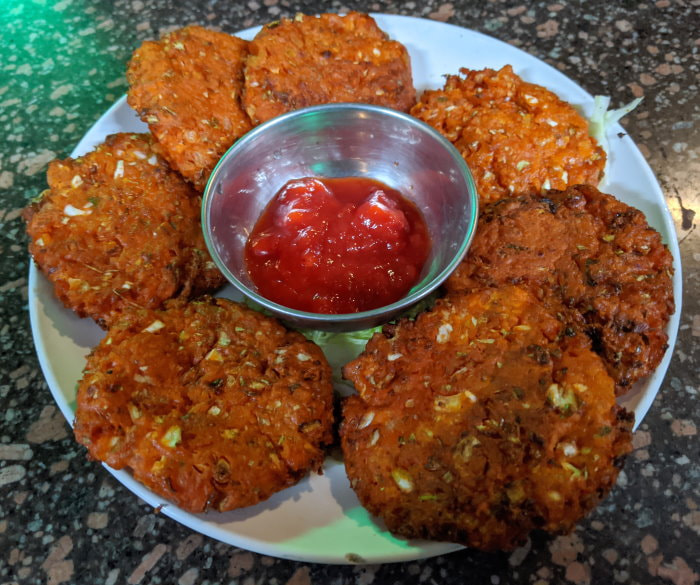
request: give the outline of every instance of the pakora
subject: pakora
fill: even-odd
[[[165,300],[175,297],[190,298],[221,287],[225,279],[216,267],[206,248],[200,224],[201,196],[170,168],[150,135],[121,133],[110,136],[93,151],[79,158],[51,161],[48,171],[49,190],[24,210],[30,242],[29,249],[37,265],[53,285],[55,293],[62,303],[82,317],[91,317],[103,328],[113,323],[126,307],[158,308]]]
[[[253,127],[240,102],[243,85],[243,70],[248,51],[248,42],[226,33],[213,31],[197,26],[188,26],[165,35],[161,40],[144,42],[134,53],[128,65],[127,78],[129,83],[128,102],[137,112],[161,145],[165,159],[201,192],[205,188],[209,175],[220,158],[232,144]]]
[[[285,19],[264,26],[251,43],[245,70],[245,87],[243,103],[248,114],[256,124],[289,111],[319,104],[345,102],[362,102],[407,111],[416,103],[409,54],[401,43],[389,39],[370,15],[350,11],[347,15],[327,14],[309,16],[298,14],[293,20]]]
[[[324,458],[323,446],[330,442],[333,413],[331,371],[321,350],[298,333],[288,331],[275,320],[226,299],[205,298],[187,303],[171,300],[163,311],[137,310],[124,314],[89,357],[78,390],[75,435],[93,457],[116,469],[129,468],[137,480],[185,510],[198,513],[210,509],[224,511],[255,504],[298,481],[310,471],[319,471]]]
[[[405,537],[450,541],[485,550],[508,550],[520,544],[534,528],[566,533],[607,494],[613,485],[626,453],[630,450],[632,416],[615,405],[614,385],[600,358],[589,349],[589,340],[583,335],[565,336],[565,326],[524,288],[506,286],[500,289],[485,289],[438,300],[433,310],[386,328],[371,339],[362,355],[344,368],[344,374],[355,386],[359,395],[350,396],[344,404],[341,440],[347,474],[363,506],[386,523],[391,532]]]
[[[443,89],[425,91],[410,113],[434,127],[453,143],[463,156],[473,175],[481,202],[485,203],[509,196],[536,193],[549,189],[563,189],[576,184],[598,185],[604,172],[606,153],[589,133],[587,120],[570,105],[542,86],[525,82],[507,65],[497,71],[490,69],[477,70],[461,69],[461,75],[448,75]]]

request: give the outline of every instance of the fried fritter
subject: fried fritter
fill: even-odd
[[[454,293],[482,287],[521,283],[527,286],[553,310],[559,311],[559,304],[564,306],[573,325],[583,328],[592,340],[594,350],[603,357],[609,372],[618,385],[618,393],[626,392],[635,381],[650,374],[659,364],[667,347],[666,325],[675,309],[672,284],[672,256],[656,231],[648,225],[642,212],[593,187],[580,185],[561,191],[550,191],[543,196],[528,196],[502,200],[486,207],[482,212],[476,234],[466,258],[446,283],[448,290]]]
[[[319,104],[345,102],[363,102],[408,111],[415,102],[415,90],[413,86],[410,58],[406,49],[400,42],[390,40],[369,15],[350,11],[347,15],[327,14],[316,16],[297,15],[294,20],[282,19],[264,27],[250,44],[250,51],[245,70],[245,89],[243,101],[247,113],[256,124],[289,111]]]
[[[87,447],[90,455],[116,469],[130,468],[135,478],[160,495],[193,513],[211,508],[223,511],[255,504],[301,479],[310,470],[319,470],[324,458],[322,447],[331,441],[332,413],[331,371],[321,350],[298,333],[288,331],[275,320],[225,299],[206,298],[190,302],[170,301],[163,311],[132,311],[108,331],[106,338],[90,354],[78,391],[75,430],[76,439]]]
[[[248,45],[246,41],[225,33],[212,31],[198,26],[188,26],[165,35],[161,40],[144,42],[135,52],[128,66],[127,79],[129,83],[128,102],[147,124],[162,147],[165,159],[200,191],[204,190],[209,175],[220,158],[229,147],[253,126],[239,101],[243,85],[243,70]]]
[[[166,299],[174,297],[188,298],[221,287],[225,280],[209,256],[202,233],[200,221],[201,197],[161,158],[150,134],[122,134],[110,135],[92,152],[82,157],[51,162],[48,171],[49,189],[24,211],[30,242],[29,249],[37,265],[53,284],[56,297],[82,317],[90,316],[104,328],[114,322],[126,307],[158,308]]]
[[[383,519],[392,532],[407,537],[452,541],[483,550],[511,549],[523,541],[533,528],[565,533],[603,498],[613,485],[624,455],[630,450],[632,416],[615,405],[614,385],[598,356],[591,352],[586,336],[565,337],[563,324],[542,307],[535,297],[520,287],[504,287],[444,298],[414,321],[404,320],[372,338],[361,356],[344,368],[344,375],[353,382],[360,395],[349,396],[344,405],[341,439],[347,473],[360,500],[371,513]]]
[[[460,69],[462,76],[449,75],[443,89],[426,91],[410,113],[435,128],[451,141],[461,153],[473,174],[481,202],[494,201],[506,196],[536,193],[550,188],[563,189],[576,184],[599,185],[606,162],[606,153],[589,134],[587,121],[570,105],[542,86],[525,82],[507,65],[497,71]]]

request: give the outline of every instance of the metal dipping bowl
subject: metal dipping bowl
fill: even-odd
[[[362,104],[331,104],[294,111],[271,120],[255,128],[235,143],[221,159],[211,175],[203,197],[202,220],[206,243],[216,264],[230,282],[245,295],[293,326],[331,331],[352,331],[376,326],[391,319],[436,289],[450,274],[464,257],[475,231],[478,212],[478,199],[471,173],[458,151],[434,129],[409,115],[386,108]],[[247,239],[260,215],[269,202],[288,181],[305,177],[344,177],[363,176],[378,180],[395,189],[414,203],[424,215],[432,241],[432,248],[418,282],[405,297],[394,303],[368,311],[349,314],[319,314],[292,309],[271,301],[258,294],[247,272],[244,252]]]

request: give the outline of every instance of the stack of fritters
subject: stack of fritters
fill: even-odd
[[[241,136],[255,125],[286,112],[308,106],[337,102],[365,102],[407,111],[416,103],[408,52],[402,44],[389,39],[369,15],[352,12],[345,15],[325,14],[317,16],[298,15],[294,20],[285,19],[266,25],[251,43],[227,34],[191,26],[167,34],[160,41],[146,42],[134,53],[127,72],[129,84],[128,101],[158,140],[168,161],[200,191],[204,190],[208,177],[221,156]]]
[[[90,316],[103,327],[110,325],[129,307],[158,308],[166,300],[174,297],[189,298],[220,287],[225,281],[211,259],[205,245],[200,222],[201,197],[176,173],[170,169],[150,135],[142,134],[117,134],[108,137],[96,150],[82,157],[51,162],[48,171],[49,190],[25,210],[31,253],[38,266],[52,283],[57,297],[81,317]]]
[[[383,519],[391,530],[406,537],[450,540],[486,550],[513,548],[535,527],[557,532],[568,531],[611,489],[625,453],[630,450],[630,433],[633,417],[617,407],[614,398],[657,367],[667,347],[666,326],[674,309],[671,254],[641,212],[590,186],[582,185],[564,190],[503,199],[484,207],[469,254],[447,282],[447,295],[414,322],[406,319],[374,336],[362,355],[343,370],[360,394],[345,401],[341,437],[348,476],[363,505]]]
[[[371,339],[362,355],[344,368],[344,375],[353,382],[359,394],[346,399],[341,434],[346,470],[362,504],[385,521],[390,530],[406,537],[448,540],[487,550],[514,548],[533,528],[566,532],[608,492],[615,480],[622,457],[630,448],[631,418],[615,405],[614,385],[599,357],[591,351],[586,336],[567,336],[564,325],[523,288],[503,287],[447,297],[414,321],[404,320]]]
[[[222,511],[254,504],[297,482],[310,470],[319,470],[324,458],[323,446],[331,442],[332,398],[331,371],[320,349],[296,332],[289,332],[275,320],[227,300],[207,298],[187,303],[171,302],[161,311],[133,311],[112,327],[98,347],[92,351],[78,389],[75,435],[87,448],[91,456],[119,469],[128,466],[139,481],[187,511],[200,512],[210,508]]]
[[[601,355],[621,394],[628,390],[634,382],[650,374],[659,364],[666,350],[668,337],[665,330],[674,308],[672,284],[672,256],[656,231],[649,226],[642,212],[590,186],[580,185],[564,191],[549,191],[543,196],[534,195],[502,200],[486,206],[482,212],[476,234],[467,257],[445,284],[450,293],[466,292],[486,286],[498,287],[510,284],[524,284],[554,312],[564,313],[571,327],[585,331],[593,342],[593,349]]]
[[[347,472],[360,501],[399,535],[415,538],[444,539],[487,550],[514,548],[535,527],[557,532],[568,531],[610,490],[629,445],[633,416],[616,407],[615,398],[657,367],[667,347],[666,327],[673,310],[672,257],[656,231],[650,228],[641,212],[596,189],[605,167],[606,153],[588,133],[588,122],[572,107],[541,86],[523,82],[508,65],[499,71],[461,69],[462,77],[449,75],[444,90],[426,91],[411,113],[435,127],[458,148],[474,175],[483,210],[469,254],[446,284],[447,296],[414,322],[406,318],[375,335],[359,358],[345,367],[344,373],[360,393],[345,401],[341,437]]]

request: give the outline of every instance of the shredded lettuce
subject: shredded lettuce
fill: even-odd
[[[377,332],[381,332],[382,326],[375,327],[362,330],[347,332],[331,332],[312,329],[298,329],[307,339],[322,347],[337,345],[346,346],[349,348],[357,348],[361,351],[365,346],[368,340]]]
[[[603,149],[609,154],[609,145],[607,139],[607,135],[611,126],[616,123],[623,117],[635,109],[642,101],[642,97],[636,99],[618,109],[608,110],[611,100],[609,96],[602,96],[598,95],[594,97],[594,105],[592,114],[589,119],[589,132],[592,137],[596,139]]]
[[[336,389],[344,395],[352,391],[352,386],[342,378],[342,367],[360,355],[370,338],[376,333],[381,332],[383,325],[371,328],[355,331],[335,333],[310,329],[298,329],[306,338],[315,343],[321,348],[329,362],[333,371],[333,379]],[[420,314],[432,306],[437,298],[437,292],[433,292],[423,299],[399,315],[393,322],[401,318],[414,319]]]
[[[342,378],[342,367],[360,355],[370,338],[376,333],[381,332],[383,325],[375,327],[357,331],[341,332],[331,332],[312,329],[297,328],[297,330],[308,339],[319,346],[328,360],[333,372],[333,380],[335,387],[343,396],[353,392],[352,386]],[[421,313],[433,306],[438,296],[437,292],[433,292],[398,316],[394,321],[403,318],[414,319]],[[244,301],[250,308],[269,316],[273,316],[270,312],[257,302],[245,297]]]
[[[402,313],[398,318],[406,318],[414,321],[420,314],[433,307],[439,295],[437,291],[434,291]]]
[[[353,386],[342,378],[342,366],[355,359],[364,349],[366,344],[373,335],[381,331],[382,325],[371,328],[357,331],[345,332],[329,332],[310,329],[299,329],[298,331],[311,341],[315,343],[320,347],[327,359],[332,369],[334,386],[342,395],[347,395],[353,392]]]
[[[266,316],[271,317],[275,316],[271,312],[260,304],[246,296],[244,296],[243,299],[244,304],[248,306],[249,308],[265,315]]]
[[[345,332],[331,332],[312,329],[297,328],[297,330],[308,339],[320,347],[327,359],[332,369],[334,386],[343,396],[353,392],[352,386],[342,378],[342,367],[357,357],[363,351],[366,344],[373,334],[381,331],[382,326],[357,331]],[[269,316],[274,315],[260,304],[245,296],[243,301],[249,308]]]

